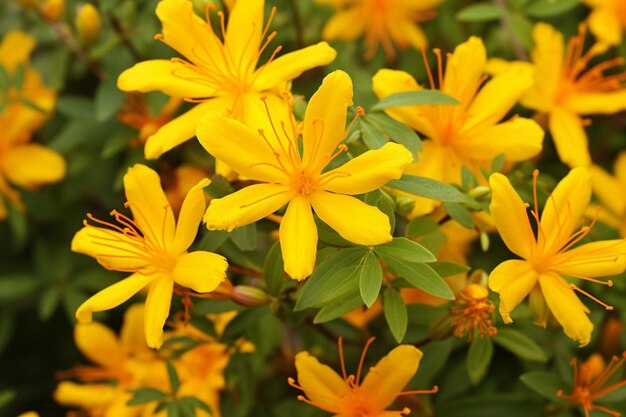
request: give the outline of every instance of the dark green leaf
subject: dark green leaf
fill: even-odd
[[[265,260],[264,274],[266,286],[270,294],[275,295],[279,294],[284,282],[284,265],[280,243],[276,242],[272,247],[268,253]]]
[[[172,391],[172,393],[176,394],[180,386],[180,383],[178,375],[173,363],[171,360],[166,361],[167,367],[168,375]]]
[[[407,175],[403,175],[400,179],[390,181],[386,186],[415,195],[444,202],[461,203],[465,203],[471,201],[471,199],[452,186],[427,178]]]
[[[50,318],[56,309],[60,300],[61,291],[56,287],[52,287],[47,289],[42,295],[40,300],[38,313],[41,320],[46,321]]]
[[[180,402],[191,404],[192,408],[198,408],[210,413],[212,412],[211,409],[206,403],[195,397],[190,396],[186,396],[179,399]]]
[[[385,255],[394,257],[402,261],[413,263],[432,262],[436,261],[436,257],[429,251],[421,245],[413,241],[403,237],[398,238],[394,238],[391,242],[374,247],[374,251],[381,256]]]
[[[117,113],[124,101],[125,94],[117,86],[117,77],[109,76],[99,85],[95,95],[95,110],[96,120],[101,122],[108,120]]]
[[[384,315],[392,334],[398,343],[401,343],[406,333],[408,323],[407,310],[406,306],[400,295],[392,286],[388,286],[383,293],[383,303]]]
[[[362,299],[368,308],[371,307],[378,297],[382,283],[382,279],[383,277],[381,265],[376,255],[370,251],[365,257],[361,265],[359,275],[359,288]]]
[[[377,103],[372,109],[374,111],[403,106],[424,105],[455,105],[459,103],[456,99],[436,90],[423,89],[415,91],[402,92],[389,95]]]
[[[358,291],[353,291],[333,300],[333,302],[321,308],[314,318],[314,323],[317,324],[324,323],[335,319],[356,309],[361,306],[363,303],[361,296]]]
[[[318,232],[318,236],[320,240],[331,245],[341,247],[354,246],[354,244],[341,237],[338,233],[325,223],[316,217],[315,220]]]
[[[15,397],[15,392],[10,390],[3,390],[1,391],[0,392],[0,409],[12,401]]]
[[[235,190],[227,180],[223,177],[219,175],[213,175],[211,179],[211,183],[203,189],[214,198],[221,198],[234,192]]]
[[[527,386],[541,396],[553,402],[564,401],[560,399],[556,395],[559,390],[563,389],[565,384],[563,382],[557,375],[543,371],[535,371],[533,372],[526,373],[520,376],[520,380]]]
[[[256,249],[257,245],[257,227],[255,223],[254,223],[239,227],[235,229],[231,232],[230,237],[233,242],[240,250],[245,251],[252,251]]]
[[[445,209],[448,213],[452,219],[456,220],[459,223],[467,228],[473,229],[475,225],[470,212],[467,208],[462,205],[453,203],[444,203],[443,205]]]
[[[369,123],[364,119],[359,119],[359,125],[361,132],[361,136],[366,146],[370,149],[379,149],[387,143],[387,140],[384,135],[383,131]]]
[[[465,272],[469,270],[468,266],[451,262],[443,261],[439,261],[437,262],[429,263],[428,267],[430,267],[441,277],[445,277],[454,275],[459,274]]]
[[[539,362],[546,362],[549,358],[540,346],[527,336],[513,329],[505,328],[501,328],[493,338],[494,342],[522,359]]]
[[[389,218],[390,226],[390,230],[392,234],[395,230],[395,225],[396,221],[394,209],[394,204],[388,197],[382,196],[377,200],[376,204],[377,208],[383,212]]]
[[[141,388],[132,391],[134,397],[127,402],[129,406],[147,403],[160,400],[166,398],[167,396],[165,393],[159,390],[151,388]]]
[[[457,13],[456,17],[459,21],[472,22],[489,21],[498,19],[503,16],[506,12],[504,9],[488,2],[483,2],[470,5],[462,9]]]
[[[423,290],[431,294],[442,298],[451,300],[455,298],[453,293],[443,279],[431,268],[425,264],[405,262],[393,256],[383,253],[377,253],[397,274],[403,278],[413,286]]]
[[[39,286],[39,281],[34,277],[27,275],[13,275],[11,276],[0,276],[0,302],[14,301],[34,293]]]
[[[487,371],[493,355],[493,344],[490,337],[481,337],[475,336],[470,345],[467,358],[467,365],[470,378],[474,384],[478,384],[482,378],[483,378]]]
[[[93,102],[87,98],[79,96],[67,95],[59,97],[56,103],[56,107],[58,112],[70,118],[79,120],[86,122],[95,120],[95,111]]]
[[[422,147],[421,141],[418,135],[414,130],[382,113],[370,113],[363,117],[369,122],[373,124],[383,131],[386,137],[390,140],[403,145],[411,152],[415,159],[418,152],[421,151]]]
[[[556,16],[563,14],[580,4],[580,0],[538,0],[525,7],[526,14],[536,18],[544,18]]]
[[[433,233],[438,231],[439,226],[437,221],[429,217],[416,217],[411,220],[407,225],[405,231],[405,236],[409,239]]]
[[[204,231],[204,235],[198,244],[198,249],[207,251],[214,252],[221,247],[223,243],[227,240],[230,235],[227,231],[219,230],[215,230],[213,231]]]

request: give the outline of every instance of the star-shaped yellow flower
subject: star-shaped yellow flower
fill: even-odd
[[[203,180],[190,190],[183,203],[177,222],[160,184],[159,176],[155,171],[143,165],[138,164],[129,169],[124,178],[127,204],[133,214],[134,220],[115,210],[110,213],[118,224],[105,222],[88,215],[90,220],[106,227],[97,227],[85,221],[85,227],[76,234],[72,242],[72,250],[96,258],[101,265],[108,269],[133,273],[130,277],[110,286],[91,297],[78,308],[76,315],[79,322],[86,323],[92,321],[92,313],[113,308],[126,301],[143,288],[148,286],[145,316],[145,332],[147,343],[150,347],[160,348],[163,340],[163,326],[169,314],[171,300],[175,284],[203,293],[214,291],[226,276],[227,261],[222,256],[204,251],[186,252],[194,240],[206,205],[203,189],[208,183],[208,179]]]
[[[620,45],[623,38],[623,33],[626,28],[626,3],[622,0],[583,0],[583,2],[593,9],[588,18],[589,27],[591,31],[599,41],[607,47]]]
[[[468,41],[458,46],[447,58],[445,73],[440,50],[435,50],[438,60],[438,78],[439,90],[459,101],[458,105],[403,106],[386,110],[389,115],[424,135],[423,149],[419,156],[419,161],[407,167],[405,173],[430,178],[447,183],[461,183],[461,166],[469,168],[478,178],[482,177],[479,167],[488,167],[491,160],[501,154],[510,162],[526,160],[538,154],[542,150],[543,130],[532,120],[520,117],[514,117],[502,122],[501,121],[532,83],[532,77],[527,71],[512,68],[486,82],[486,52],[483,41],[472,36]],[[403,71],[382,69],[373,77],[373,89],[380,99],[395,93],[414,91],[423,89],[411,75]],[[413,216],[430,213],[438,202],[417,197]],[[435,89],[435,80],[429,71],[430,88]]]
[[[270,34],[264,42],[270,24],[264,25],[264,0],[238,0],[229,15],[228,26],[222,12],[218,13],[221,20],[221,40],[214,32],[209,22],[194,14],[192,4],[189,0],[162,0],[157,7],[156,12],[163,25],[162,34],[158,38],[183,55],[185,59],[175,58],[168,60],[151,60],[139,63],[122,73],[118,80],[118,87],[125,91],[160,91],[170,96],[183,97],[199,104],[179,117],[164,125],[148,139],[145,149],[146,158],[153,159],[193,137],[200,117],[209,110],[218,111],[252,126],[262,126],[266,121],[257,115],[265,115],[259,96],[267,95],[270,107],[281,104],[281,98],[274,91],[285,89],[288,82],[297,77],[304,71],[331,62],[337,53],[324,42],[275,58],[281,47],[276,48],[267,63],[257,68],[258,60],[276,33]]]
[[[394,44],[403,49],[410,46],[416,49],[423,49],[427,47],[428,41],[424,33],[416,22],[431,19],[436,15],[434,8],[444,1],[442,0],[425,0],[417,1],[395,0],[318,0],[319,3],[327,4],[338,10],[327,23],[323,29],[322,34],[323,39],[330,41],[339,40],[352,40],[364,34],[367,50],[365,55],[366,59],[372,59],[381,44],[388,59],[393,59],[395,55]]]
[[[534,173],[535,204],[531,211],[537,230],[536,237],[527,214],[528,205],[523,202],[506,177],[496,173],[491,176],[492,199],[490,210],[495,224],[507,247],[523,260],[505,260],[490,273],[489,287],[500,295],[499,311],[506,324],[512,322],[509,313],[530,293],[531,308],[537,324],[545,326],[551,312],[569,337],[584,345],[589,343],[593,326],[587,315],[590,311],[576,296],[575,291],[587,296],[607,308],[612,309],[563,277],[612,286],[612,281],[602,281],[595,278],[623,273],[626,266],[626,241],[620,239],[593,242],[573,247],[588,234],[593,224],[576,230],[589,203],[591,192],[590,176],[586,168],[580,167],[572,170],[557,186],[550,196],[542,213],[539,217],[536,193],[536,180],[539,172]]]
[[[5,35],[0,46],[0,70],[11,83],[0,91],[0,125],[2,129],[0,136],[0,220],[7,217],[7,209],[3,201],[4,197],[19,209],[24,209],[19,193],[11,187],[11,183],[26,189],[34,189],[39,186],[60,181],[65,175],[66,165],[62,155],[39,144],[30,143],[31,136],[49,117],[54,108],[57,93],[44,85],[39,73],[30,66],[29,57],[35,46],[35,40],[28,34],[18,31],[12,31]]]
[[[207,151],[243,176],[262,183],[249,186],[223,198],[212,200],[203,219],[210,230],[230,230],[262,219],[288,203],[286,212],[281,222],[279,233],[286,272],[294,279],[303,279],[310,275],[315,264],[318,235],[312,211],[347,240],[362,245],[378,245],[391,240],[389,218],[377,208],[366,204],[352,195],[370,192],[401,176],[403,169],[412,159],[410,152],[400,144],[389,143],[377,150],[368,151],[337,168],[324,172],[327,165],[337,156],[348,149],[340,143],[346,134],[345,125],[348,106],[352,104],[352,82],[344,71],[335,71],[326,77],[318,91],[313,95],[306,110],[303,123],[302,152],[300,146],[298,129],[291,113],[291,103],[286,99],[280,114],[289,113],[288,121],[279,123],[275,116],[268,115],[273,121],[271,131],[256,130],[216,113],[209,113],[201,120],[197,134],[200,141]]]
[[[411,410],[405,407],[401,410],[387,411],[398,396],[436,393],[438,389],[418,391],[402,391],[416,373],[423,354],[420,350],[410,345],[399,345],[372,367],[361,382],[361,374],[366,352],[373,338],[366,343],[356,375],[348,375],[344,363],[341,339],[339,341],[339,348],[342,374],[341,376],[328,366],[321,363],[307,352],[301,352],[296,355],[295,365],[298,375],[298,384],[290,377],[288,381],[291,386],[304,392],[306,396],[298,396],[298,399],[340,417],[396,417],[409,414]]]

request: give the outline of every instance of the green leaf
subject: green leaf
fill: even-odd
[[[494,349],[491,338],[487,337],[474,337],[470,345],[467,358],[467,366],[470,378],[474,384],[478,384],[485,375],[487,371],[492,358]]]
[[[203,189],[214,198],[221,198],[234,192],[235,190],[231,185],[225,178],[217,174],[212,176],[211,182],[208,186]]]
[[[354,244],[348,241],[342,237],[333,229],[325,223],[316,217],[315,222],[317,227],[319,239],[324,242],[334,246],[343,247],[354,246]]]
[[[403,106],[424,105],[455,105],[459,104],[458,100],[443,93],[436,90],[422,89],[416,91],[402,92],[389,95],[377,103],[377,104],[370,109],[374,111]]]
[[[56,108],[59,113],[73,119],[77,119],[85,122],[94,121],[95,119],[95,111],[93,102],[87,98],[79,96],[69,95],[64,95],[59,97],[56,103]]]
[[[187,396],[180,398],[179,402],[188,404],[194,408],[198,408],[203,410],[210,414],[213,413],[211,409],[207,404],[196,397],[190,396]]]
[[[396,221],[394,208],[395,204],[387,197],[383,196],[378,199],[376,203],[376,207],[385,214],[389,218],[390,226],[390,230],[392,234],[395,230]]]
[[[15,397],[15,392],[10,390],[3,390],[1,391],[0,392],[0,409],[12,401]]]
[[[168,417],[179,417],[180,413],[177,404],[173,403],[168,403],[166,407]]]
[[[59,304],[61,292],[58,287],[51,287],[46,290],[41,297],[40,300],[38,314],[39,312],[39,318],[43,321],[49,320]]]
[[[409,239],[426,235],[437,232],[439,227],[438,222],[430,217],[416,217],[411,220],[407,225],[405,229],[405,236]]]
[[[359,288],[362,299],[368,308],[372,306],[378,297],[382,283],[383,276],[380,262],[374,253],[370,251],[365,257],[361,265],[359,275]]]
[[[564,388],[564,383],[557,375],[543,371],[534,371],[532,372],[526,373],[520,376],[520,380],[528,387],[541,396],[553,402],[565,401],[557,397],[557,392]]]
[[[475,225],[470,212],[465,206],[459,204],[451,203],[444,203],[443,206],[446,211],[447,211],[451,218],[455,220],[466,228],[473,229]]]
[[[373,150],[378,149],[385,145],[388,142],[382,130],[375,126],[369,123],[364,119],[359,119],[359,125],[361,133],[361,137],[363,141],[368,148]]]
[[[279,294],[284,282],[284,262],[282,257],[282,253],[280,245],[280,242],[276,242],[272,247],[266,256],[264,270],[266,275],[264,275],[266,286],[270,294],[275,295]]]
[[[527,336],[513,329],[505,328],[500,328],[495,336],[493,336],[493,342],[497,344],[519,357],[526,360],[545,363],[549,358],[540,346]]]
[[[401,236],[400,238],[394,238],[391,242],[374,247],[374,251],[381,256],[385,255],[394,257],[402,261],[413,263],[432,262],[436,261],[436,257],[429,251],[420,244]]]
[[[472,200],[452,186],[428,178],[408,175],[404,175],[399,179],[388,182],[387,186],[411,194],[419,196],[444,202],[459,203],[466,203]]]
[[[166,361],[167,367],[168,375],[173,395],[174,394],[175,395],[180,387],[180,383],[178,375],[173,363],[171,360]]]
[[[495,20],[503,16],[507,12],[504,9],[488,2],[483,2],[470,5],[460,10],[456,15],[457,20],[464,22],[481,22]]]
[[[431,268],[427,265],[422,263],[413,263],[405,262],[397,258],[386,253],[377,252],[382,259],[400,276],[413,286],[438,297],[451,300],[455,298],[453,293],[443,279]]]
[[[242,251],[251,251],[256,250],[257,244],[257,227],[255,223],[254,223],[239,227],[235,229],[231,232],[230,237],[234,244]]]
[[[0,313],[0,354],[2,353],[8,344],[12,336],[15,324],[15,320],[13,314],[7,311],[3,311],[5,312]]]
[[[39,280],[34,277],[27,275],[13,275],[11,276],[0,276],[0,302],[5,302],[17,300],[30,295],[35,292],[39,285]]]
[[[207,231],[205,230],[202,238],[198,244],[198,249],[207,251],[214,252],[221,247],[224,242],[228,239],[230,235],[227,231],[219,230]]]
[[[575,7],[580,4],[580,0],[538,0],[525,7],[526,14],[536,18],[544,18],[557,16],[566,13]]]
[[[384,315],[392,334],[398,343],[401,343],[406,333],[408,323],[407,310],[406,306],[400,295],[392,286],[388,286],[384,292],[382,300],[383,303]]]
[[[322,262],[308,279],[306,283],[300,292],[296,303],[295,310],[300,311],[312,307],[320,307],[326,302],[336,296],[342,295],[349,291],[345,291],[346,282],[348,289],[353,285],[358,291],[358,275],[350,277],[351,273],[357,268],[360,260],[369,250],[363,247],[342,249]],[[343,285],[344,288],[339,288]]]
[[[470,269],[468,266],[451,262],[443,261],[439,261],[437,262],[429,263],[428,267],[430,267],[441,277],[446,277],[466,272]]]
[[[333,300],[333,302],[321,308],[314,318],[314,323],[317,324],[328,322],[355,310],[363,304],[361,296],[357,290],[349,293],[339,298]]]
[[[165,393],[159,390],[151,388],[142,388],[138,389],[132,390],[133,396],[127,403],[129,406],[147,403],[155,401],[161,400],[167,397]]]
[[[117,88],[117,77],[109,76],[100,84],[96,92],[94,100],[96,120],[100,122],[108,120],[117,113],[124,101],[125,93]]]
[[[422,148],[421,140],[417,133],[413,130],[405,125],[391,118],[383,113],[378,113],[374,112],[368,114],[364,117],[367,121],[380,129],[385,135],[387,139],[403,145],[411,152],[415,159],[417,154]]]

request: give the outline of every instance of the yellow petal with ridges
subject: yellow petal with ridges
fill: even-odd
[[[337,405],[341,398],[349,393],[350,389],[348,385],[333,369],[326,365],[321,363],[307,352],[301,352],[296,355],[295,361],[295,365],[297,372],[297,380],[307,397],[320,408],[333,413],[337,413],[338,409]]]
[[[557,275],[551,274],[540,274],[539,281],[544,297],[549,308],[553,315],[563,328],[566,335],[579,343],[581,347],[589,343],[594,326],[587,315],[589,311],[585,305],[581,302],[567,282]]]
[[[159,349],[163,342],[163,327],[169,315],[170,308],[173,291],[174,281],[171,276],[158,276],[152,282],[149,289],[145,304],[144,319],[146,341],[149,347]]]
[[[137,303],[128,307],[124,314],[123,324],[120,331],[120,342],[128,356],[134,356],[147,350],[144,331],[144,311],[145,307],[143,303]]]
[[[319,218],[340,234],[344,238],[354,243],[367,246],[383,244],[392,240],[389,218],[376,207],[368,205],[355,197],[323,191],[314,191],[309,196],[312,205]]]
[[[469,105],[471,99],[474,95],[479,85],[480,80],[485,70],[486,64],[486,52],[484,44],[480,38],[473,36],[465,42],[456,47],[453,53],[447,61],[444,77],[444,83],[441,88],[443,92],[459,100],[463,108]]]
[[[400,345],[395,348],[379,361],[376,365],[371,368],[361,384],[361,389],[366,397],[371,399],[372,403],[375,403],[376,409],[381,411],[388,407],[411,380],[417,371],[420,362],[423,355],[421,351],[415,347],[410,345]]]
[[[618,275],[623,273],[626,268],[626,240],[620,239],[610,240],[598,241],[585,244],[560,254],[556,258],[554,264],[553,269],[563,275],[575,277],[581,276],[586,277],[601,277]]]
[[[489,275],[489,288],[495,292],[499,293],[500,299],[499,311],[505,323],[511,323],[510,314],[516,306],[524,300],[530,293],[537,283],[538,275],[528,262],[520,260],[508,260],[498,265]]]
[[[91,226],[87,226],[78,231],[73,238],[71,244],[71,251],[81,253],[97,259],[99,263],[109,269],[118,270],[138,270],[147,265],[147,260],[143,257],[144,251],[138,247],[138,242],[123,234],[110,229]]]
[[[102,290],[91,297],[82,304],[76,311],[76,319],[81,323],[88,323],[92,321],[92,313],[111,309],[116,307],[129,299],[153,280],[154,276],[146,276],[136,273],[129,277],[118,282]]]
[[[535,85],[532,91],[537,91],[548,100],[552,100],[561,81],[563,64],[564,46],[563,35],[548,24],[541,22],[535,25],[532,32],[534,43],[534,47],[531,53],[532,60],[535,65]],[[549,107],[553,103],[548,103]]]
[[[265,0],[237,0],[229,15],[225,38],[225,46],[232,61],[240,74],[245,74],[252,71],[256,65],[258,53],[262,40],[261,36],[265,23],[263,18]]]
[[[177,252],[181,252],[186,251],[195,239],[206,208],[206,200],[203,188],[210,184],[210,180],[204,178],[190,189],[185,198],[181,207],[175,233],[174,242],[174,247]]]
[[[526,206],[508,180],[503,174],[495,173],[490,176],[489,181],[492,191],[492,200],[490,206],[490,211],[494,222],[504,242],[511,251],[521,257],[527,259],[531,256],[532,248],[535,244],[535,237],[530,225],[526,210]]]
[[[611,114],[626,110],[626,90],[622,90],[603,93],[573,93],[569,95],[567,100],[564,105],[569,110],[580,115],[601,114]]]
[[[174,279],[176,283],[200,293],[210,292],[216,289],[219,285],[226,277],[226,270],[228,266],[226,259],[222,256],[214,253],[203,251],[197,251],[195,252],[187,253],[180,256],[172,272]]]
[[[271,214],[286,204],[289,200],[291,191],[288,186],[276,184],[254,184],[222,198],[212,200],[204,216],[204,220],[209,230],[224,230],[231,231],[237,227],[253,223]]]
[[[66,163],[64,159],[60,154],[41,145],[37,144],[23,144],[4,150],[0,156],[0,170],[8,179],[12,183],[27,189],[32,189],[42,185],[57,182],[64,178],[66,171]]]
[[[402,19],[390,13],[387,17],[387,29],[391,37],[398,46],[402,48],[411,47],[419,50],[424,49],[428,46],[428,40],[422,29],[413,21],[409,18],[402,16]]]
[[[279,231],[279,235],[281,250],[284,262],[284,269],[291,278],[298,280],[302,280],[309,276],[313,271],[315,264],[317,249],[318,236],[317,227],[315,223],[309,200],[305,197],[299,195],[291,199],[280,225]]]
[[[119,343],[116,334],[109,328],[96,322],[85,324],[78,323],[74,329],[74,336],[75,344],[84,356],[94,363],[102,366],[112,368],[121,366],[126,356]]]
[[[394,143],[387,143],[380,149],[367,151],[337,168],[326,173],[322,178],[328,178],[323,188],[336,193],[356,195],[366,193],[378,189],[391,180],[400,178],[405,167],[414,160],[410,152],[402,145]]]

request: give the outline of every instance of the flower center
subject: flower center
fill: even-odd
[[[451,327],[453,327],[455,336],[460,338],[467,337],[468,341],[471,341],[476,329],[481,338],[487,336],[493,336],[497,333],[497,329],[493,326],[493,314],[495,310],[495,306],[488,298],[488,292],[486,288],[477,284],[468,284],[458,296],[450,310],[452,318]]]
[[[299,176],[297,176],[294,183],[294,187],[300,195],[306,196],[310,194],[317,187],[318,183],[313,177],[302,171]]]

